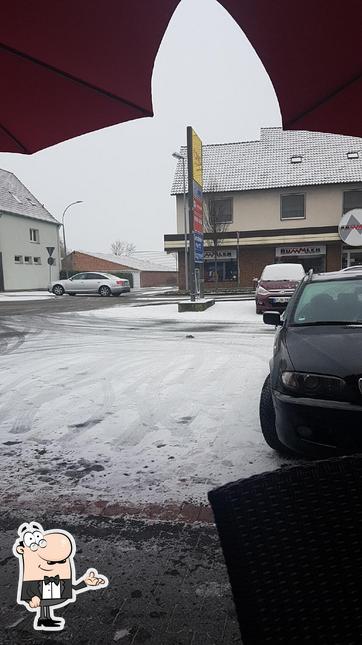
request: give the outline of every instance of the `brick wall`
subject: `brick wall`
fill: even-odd
[[[341,269],[341,262],[342,244],[338,242],[336,243],[327,244],[326,263],[326,271],[336,271]]]
[[[184,251],[179,251],[178,254],[178,285],[180,290],[184,290],[186,285],[185,284],[185,255]]]
[[[162,271],[158,272],[148,271],[146,272],[141,272],[140,277],[140,287],[150,287],[177,286],[177,271]]]
[[[240,277],[240,283],[242,287],[253,287],[255,283],[253,283],[253,278],[260,278],[263,269],[266,265],[275,263],[275,246],[267,246],[263,247],[252,246],[248,247],[240,246],[239,251]]]
[[[68,270],[77,272],[88,271],[113,272],[125,272],[136,271],[127,266],[107,260],[102,259],[75,251],[70,254],[67,258],[66,265],[63,261],[63,268],[67,268]],[[147,287],[173,286],[177,285],[177,272],[161,272],[145,271],[140,273],[140,287]]]
[[[66,258],[66,265],[63,260],[63,268],[70,270],[79,272],[84,271],[119,272],[126,271],[124,272],[130,271],[129,267],[110,261],[77,252],[73,252]]]

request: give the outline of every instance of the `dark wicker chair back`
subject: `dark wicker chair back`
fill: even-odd
[[[362,455],[322,461],[304,465],[288,467],[228,484],[209,493],[209,500],[213,510],[227,567],[239,621],[243,645],[285,644],[362,645]]]

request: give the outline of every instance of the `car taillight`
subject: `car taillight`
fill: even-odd
[[[120,285],[124,284],[124,281],[122,280],[118,280],[117,279],[116,284]]]

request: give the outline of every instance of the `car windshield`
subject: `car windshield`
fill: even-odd
[[[303,278],[305,274],[302,265],[294,264],[281,263],[279,264],[271,265],[267,265],[262,272],[261,281],[299,281]]]
[[[302,292],[290,324],[299,325],[330,324],[347,323],[362,323],[362,278],[357,279],[335,280],[316,282],[312,282],[306,285]]]

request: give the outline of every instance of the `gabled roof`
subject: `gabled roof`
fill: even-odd
[[[132,270],[141,271],[163,272],[170,271],[176,271],[176,265],[172,268],[164,264],[159,264],[138,258],[135,256],[131,256],[108,254],[97,253],[79,250],[76,250],[72,252],[76,252],[86,255],[124,266]]]
[[[0,211],[44,221],[59,225],[59,223],[34,196],[21,182],[13,173],[0,169]]]
[[[155,264],[165,267],[165,270],[172,271],[176,271],[177,267],[177,261],[175,253],[167,253],[163,251],[150,251],[136,250],[132,257]]]
[[[216,192],[239,191],[313,185],[362,182],[362,138],[304,131],[284,131],[280,128],[262,128],[260,140],[234,143],[203,145],[203,188],[205,192]],[[183,163],[180,159],[177,166],[171,194],[181,194],[183,190]],[[349,152],[359,152],[359,158],[347,158]],[[301,163],[291,163],[291,157],[302,157]],[[182,147],[180,152],[186,159],[186,147]],[[187,160],[186,162],[186,185],[187,183]]]

